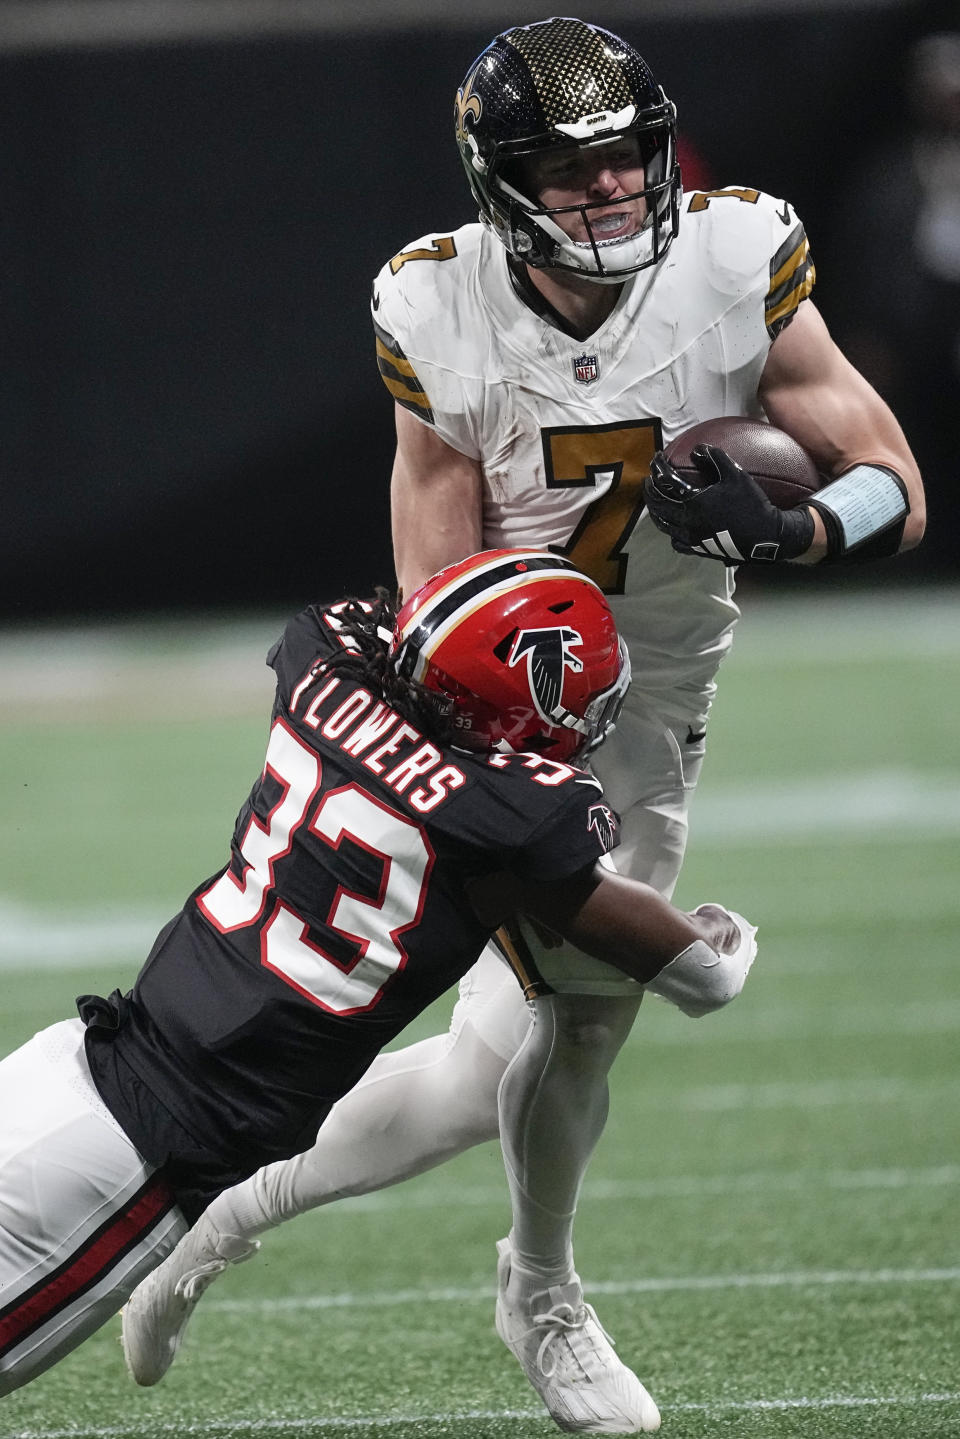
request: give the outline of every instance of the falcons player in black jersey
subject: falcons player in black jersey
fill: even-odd
[[[542,551],[500,550],[474,556],[433,577],[394,617],[385,599],[309,608],[292,620],[268,657],[278,681],[263,771],[238,816],[228,866],[199,886],[160,934],[130,993],[81,997],[78,1017],[42,1031],[0,1065],[0,1394],[11,1392],[50,1366],[114,1314],[217,1194],[260,1167],[308,1148],[333,1104],[357,1082],[382,1047],[468,969],[500,925],[506,958],[530,996],[540,984],[506,930],[521,908],[644,982],[700,969],[712,985],[744,943],[745,922],[715,905],[685,915],[647,887],[618,877],[597,863],[617,841],[618,820],[581,762],[612,728],[629,682],[629,663],[602,592],[563,558]]]

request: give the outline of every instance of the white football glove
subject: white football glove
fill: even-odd
[[[703,941],[695,941],[665,966],[653,980],[644,986],[647,991],[669,1001],[690,1017],[699,1017],[725,1006],[741,992],[757,953],[756,930],[745,918],[721,905],[714,905],[729,915],[739,931],[740,943],[732,954],[719,953]]]

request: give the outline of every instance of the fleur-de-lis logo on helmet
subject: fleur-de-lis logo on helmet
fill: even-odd
[[[456,136],[459,146],[466,146],[468,142],[468,134],[465,121],[469,116],[474,124],[479,120],[482,112],[482,100],[477,94],[473,93],[473,82],[476,74],[475,70],[468,78],[465,85],[458,89],[455,102],[455,114]]]

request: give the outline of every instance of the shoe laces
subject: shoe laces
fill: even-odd
[[[556,1374],[560,1363],[559,1340],[571,1337],[574,1332],[583,1336],[594,1351],[598,1351],[596,1340],[589,1333],[586,1327],[592,1323],[602,1338],[612,1345],[612,1338],[599,1321],[592,1306],[584,1302],[577,1308],[567,1302],[561,1302],[548,1311],[531,1316],[532,1325],[546,1329],[537,1352],[537,1367],[545,1378],[553,1378]]]

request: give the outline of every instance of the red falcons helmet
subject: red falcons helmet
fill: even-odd
[[[397,673],[444,697],[444,711],[454,726],[454,745],[474,751],[531,751],[562,762],[591,752],[613,728],[631,679],[629,659],[603,592],[569,561],[546,550],[504,549],[481,552],[436,574],[400,608],[389,654]]]

